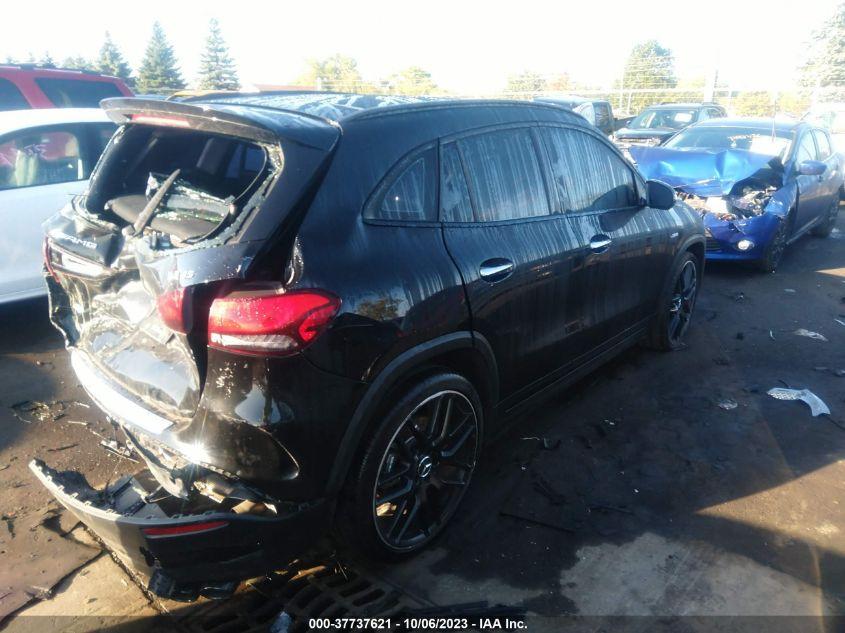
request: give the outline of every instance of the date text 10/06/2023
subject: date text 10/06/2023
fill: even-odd
[[[520,619],[501,617],[451,618],[423,617],[404,617],[400,618],[313,618],[308,621],[309,630],[354,630],[358,629],[373,630],[465,630],[469,629],[478,630],[527,630],[527,624]]]

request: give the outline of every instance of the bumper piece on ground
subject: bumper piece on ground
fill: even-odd
[[[238,581],[267,573],[285,565],[315,542],[324,533],[330,517],[331,506],[323,501],[305,504],[267,516],[216,510],[202,499],[192,503],[163,493],[148,471],[123,477],[102,491],[91,488],[82,475],[74,471],[57,472],[38,460],[32,460],[30,469],[60,503],[98,535],[108,547],[149,581],[149,589],[162,597],[192,599],[201,594],[219,594],[233,588]]]

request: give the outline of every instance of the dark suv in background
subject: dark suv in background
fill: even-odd
[[[279,567],[334,526],[342,544],[355,551],[388,558],[414,553],[431,541],[454,514],[476,467],[483,444],[510,417],[644,338],[663,350],[679,346],[693,310],[705,254],[702,221],[661,182],[645,182],[604,136],[577,115],[555,106],[507,101],[440,101],[393,97],[304,94],[218,96],[193,103],[116,99],[103,106],[121,125],[92,178],[88,196],[77,198],[48,223],[45,251],[52,321],[64,333],[77,377],[93,399],[120,428],[149,468],[98,493],[76,473],[59,473],[37,460],[31,469],[59,500],[150,579],[150,588],[161,595],[188,598]]]
[[[633,145],[659,145],[666,141],[677,132],[691,125],[708,119],[726,117],[726,110],[721,106],[714,103],[667,103],[648,107],[635,117],[624,127],[618,130],[614,135],[614,139],[618,146],[624,149]]]

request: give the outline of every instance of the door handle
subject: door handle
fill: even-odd
[[[593,252],[597,253],[601,253],[606,251],[611,244],[613,240],[608,236],[603,234],[599,234],[592,237],[590,241],[590,248]]]
[[[495,282],[500,281],[510,276],[514,268],[513,262],[504,258],[494,258],[483,261],[479,268],[479,274],[481,278],[489,282]]]

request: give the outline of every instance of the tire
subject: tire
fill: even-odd
[[[828,211],[826,220],[812,229],[811,234],[816,237],[825,238],[829,236],[836,224],[840,202],[838,194]]]
[[[664,291],[660,301],[657,314],[653,321],[649,338],[650,347],[664,351],[673,351],[684,347],[683,340],[689,326],[697,297],[701,279],[701,263],[694,254],[687,252],[676,265],[670,276],[670,282]]]
[[[776,271],[781,261],[786,248],[789,235],[792,215],[790,214],[785,220],[781,220],[767,248],[764,256],[755,262],[757,269],[762,272],[768,273],[772,273]]]
[[[339,499],[335,530],[340,541],[339,545],[350,554],[385,560],[396,560],[416,554],[433,541],[453,517],[468,487],[479,457],[483,430],[482,407],[478,394],[470,382],[458,374],[441,371],[425,377],[399,397],[384,417],[377,421],[358,453]]]

